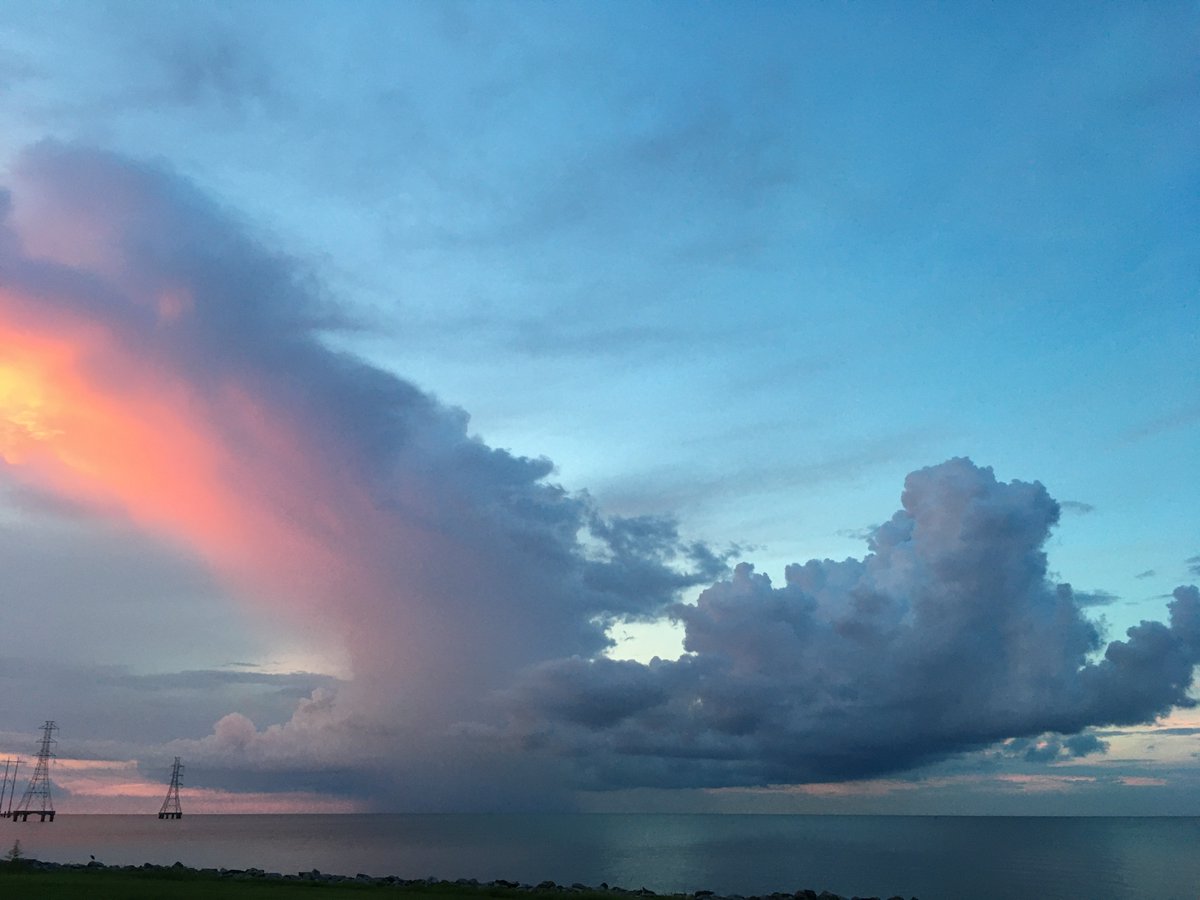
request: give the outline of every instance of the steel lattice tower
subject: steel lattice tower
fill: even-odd
[[[158,819],[182,819],[179,791],[181,780],[181,775],[183,768],[180,757],[176,756],[174,760],[170,785],[165,799],[158,814]]]
[[[28,821],[29,815],[38,815],[41,821],[54,820],[55,812],[50,795],[49,762],[55,755],[52,748],[56,743],[52,733],[58,729],[56,723],[48,719],[43,726],[43,735],[33,775],[22,799],[13,813],[13,820]]]
[[[0,817],[11,817],[18,771],[21,761],[19,758],[15,760],[11,759],[5,759],[5,769],[3,781],[0,785]],[[7,795],[8,804],[5,809],[5,799]],[[10,778],[10,768],[11,770],[11,781]]]

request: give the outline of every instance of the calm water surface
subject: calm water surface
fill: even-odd
[[[759,894],[808,888],[847,895],[914,896],[924,900],[997,900],[1031,896],[1051,900],[1200,900],[1200,818],[1082,818],[724,815],[563,815],[189,816],[180,821],[160,821],[154,816],[59,816],[54,823],[0,821],[0,842],[6,850],[18,837],[27,856],[59,862],[86,862],[90,855],[107,864],[171,863],[178,861],[193,867],[260,868],[276,872],[320,871],[338,873],[494,880],[581,882],[676,893],[707,889],[722,893]]]

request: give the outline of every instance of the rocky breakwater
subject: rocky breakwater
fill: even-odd
[[[592,900],[597,897],[627,898],[656,897],[662,900],[885,900],[880,897],[845,896],[826,891],[806,889],[762,895],[721,894],[706,890],[674,894],[659,894],[647,888],[630,889],[608,885],[590,886],[579,883],[564,885],[551,881],[530,884],[500,879],[488,882],[471,879],[448,880],[433,878],[406,879],[396,876],[375,876],[359,873],[353,876],[325,873],[315,869],[294,873],[270,872],[255,868],[240,869],[210,868],[191,869],[178,862],[168,866],[145,863],[139,866],[106,865],[94,860],[87,863],[57,863],[24,858],[20,864],[23,868],[37,870],[105,869],[133,873],[193,873],[200,877],[239,880],[257,880],[368,884],[419,893],[424,889],[435,888],[442,894],[448,888],[459,888],[465,893],[478,893],[481,898],[519,897],[523,895],[592,895],[577,900]],[[886,900],[907,900],[899,895],[893,895]]]

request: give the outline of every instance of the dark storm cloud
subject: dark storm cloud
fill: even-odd
[[[1127,630],[1127,641],[1114,641],[1108,645],[1103,660],[1082,670],[1079,677],[1083,692],[1080,714],[1088,724],[1136,724],[1166,713],[1173,707],[1189,708],[1198,705],[1188,695],[1196,665],[1200,660],[1200,589],[1194,586],[1177,587],[1169,604],[1170,625],[1145,621]]]
[[[672,614],[685,625],[687,657],[650,664],[560,661],[540,665],[509,698],[513,711],[512,733],[529,746],[557,751],[579,762],[593,787],[660,783],[666,761],[676,784],[804,782],[859,778],[907,769],[1008,738],[1058,735],[1027,744],[1029,758],[1046,760],[1100,751],[1099,739],[1079,732],[1092,725],[1145,723],[1177,706],[1195,705],[1187,693],[1200,652],[1200,598],[1195,587],[1179,588],[1170,606],[1170,625],[1144,621],[1093,661],[1102,639],[1070,587],[1048,581],[1043,547],[1060,507],[1039,483],[997,482],[991,471],[959,458],[908,476],[900,511],[873,532],[867,557],[789,566],[781,589],[747,563],[703,593],[695,606],[677,605]]]
[[[92,319],[113,334],[121,351],[149,359],[211,401],[233,379],[305,434],[304,452],[324,466],[345,470],[374,493],[375,507],[447,547],[453,544],[490,598],[528,630],[523,655],[538,643],[537,633],[556,626],[573,634],[556,634],[544,650],[593,652],[606,644],[602,633],[588,618],[619,613],[652,615],[674,600],[677,589],[713,578],[723,562],[701,545],[680,543],[674,523],[664,518],[604,518],[586,497],[570,496],[545,480],[553,468],[548,460],[517,457],[467,436],[467,414],[444,405],[409,382],[323,347],[319,332],[347,325],[295,261],[265,250],[235,221],[169,172],[69,146],[45,143],[26,155],[20,167],[25,181],[36,187],[39,212],[48,226],[64,218],[95,224],[104,235],[105,274],[24,259],[13,250],[5,258],[5,285],[41,298],[35,315],[49,319],[63,313]],[[182,284],[192,301],[182,320],[167,328],[146,299]],[[238,452],[253,453],[255,435],[229,425],[222,436]],[[534,609],[541,603],[572,608],[572,616],[540,615]],[[467,609],[483,597],[457,595],[452,602]],[[670,566],[675,559],[695,566],[685,573]],[[367,561],[387,571],[392,559]],[[587,552],[576,540],[586,532],[589,536]],[[208,414],[219,418],[224,411],[214,404]]]
[[[294,771],[348,757],[367,765],[377,752],[400,758],[449,759],[446,745],[430,746],[455,723],[484,714],[487,694],[533,662],[603,651],[611,621],[660,616],[686,587],[709,582],[727,568],[720,553],[683,539],[667,517],[605,517],[586,495],[571,495],[550,481],[550,461],[515,456],[468,434],[468,416],[401,378],[325,347],[321,334],[347,324],[302,265],[261,245],[246,226],[168,170],[75,146],[46,142],[25,153],[18,166],[17,200],[0,226],[0,324],[30,344],[76,341],[81,370],[70,374],[135,421],[154,424],[163,443],[140,443],[121,464],[167,475],[161,488],[199,484],[204,491],[188,502],[168,503],[123,475],[89,485],[116,512],[165,530],[211,563],[217,573],[258,576],[248,593],[349,650],[353,685],[305,702],[284,728],[271,718],[261,733],[247,716],[222,718],[203,752],[233,761],[238,753]],[[184,449],[197,444],[222,465],[206,471],[191,471]],[[73,445],[63,464],[73,464],[93,448]],[[11,474],[51,489],[17,465]],[[170,401],[159,405],[157,391],[171,391]]]

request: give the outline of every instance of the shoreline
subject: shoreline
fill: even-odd
[[[919,900],[895,895],[887,898],[851,896],[808,889],[762,895],[720,894],[704,889],[688,893],[660,894],[647,888],[629,889],[602,883],[597,887],[577,883],[563,885],[550,881],[531,884],[499,879],[483,882],[473,879],[402,878],[398,876],[371,876],[360,872],[354,876],[322,872],[317,869],[292,873],[269,872],[261,869],[191,868],[179,862],[169,865],[146,863],[139,865],[108,865],[95,860],[85,863],[59,863],[25,858],[0,862],[0,874],[38,872],[111,872],[129,875],[170,876],[223,881],[291,883],[300,884],[355,885],[439,896],[452,892],[483,898],[557,898],[579,894],[579,899],[660,897],[672,900]]]

